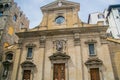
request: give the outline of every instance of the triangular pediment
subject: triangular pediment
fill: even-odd
[[[90,58],[84,63],[87,65],[102,65],[103,64],[102,60],[101,60],[98,58]]]
[[[25,61],[21,64],[22,68],[27,67],[35,67],[36,66],[33,62],[29,61]]]
[[[43,10],[47,10],[57,9],[61,8],[59,9],[64,8],[73,8],[71,7],[75,8],[75,7],[79,8],[80,6],[80,4],[78,3],[73,2],[64,0],[58,0],[56,1],[55,1],[42,7],[41,8],[42,12]],[[59,6],[59,4],[60,4],[60,5]]]
[[[62,60],[60,59],[65,60],[70,58],[71,57],[65,54],[67,53],[56,52],[58,53],[55,53],[48,58],[51,60]]]

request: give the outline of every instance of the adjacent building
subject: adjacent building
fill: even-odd
[[[20,31],[16,33],[19,38],[18,43],[5,48],[2,62],[1,79],[2,80],[115,80],[114,77],[114,73],[111,60],[109,47],[108,43],[106,39],[106,31],[108,27],[100,23],[98,24],[89,24],[82,22],[79,18],[78,11],[79,13],[80,8],[80,4],[78,3],[65,0],[57,0],[53,2],[42,7],[41,8],[43,15],[42,21],[39,25],[34,28],[29,30],[23,29]]]
[[[110,5],[108,9],[108,12],[107,17],[106,17],[109,24],[109,29],[108,27],[107,33],[109,33],[115,38],[120,39],[120,4],[116,5]]]
[[[103,22],[104,25],[109,25],[108,30],[106,32],[109,34],[107,35],[117,39],[120,39],[120,4],[115,4],[117,5],[110,5],[106,11],[105,9],[103,13],[99,13],[99,12],[89,14],[88,21],[89,24],[96,24],[100,22]]]
[[[28,28],[29,26],[29,20],[27,18],[20,9],[14,1],[15,0],[0,0],[0,55],[2,55],[3,51],[4,48],[10,45],[12,45],[16,43],[17,43],[18,39],[18,37],[14,34],[18,31],[22,29],[20,28]]]
[[[106,18],[104,13],[96,12],[97,13],[93,13],[89,14],[88,20],[88,24],[97,24],[102,23],[103,25],[107,25],[106,22]]]

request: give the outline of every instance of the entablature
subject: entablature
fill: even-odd
[[[92,27],[83,27],[71,28],[57,29],[43,30],[30,31],[20,32],[16,33],[20,39],[21,38],[34,37],[38,37],[42,35],[50,36],[57,35],[63,35],[74,34],[75,31],[76,33],[76,31],[80,33],[81,34],[85,33],[83,34],[88,33],[95,33],[106,32],[107,28],[108,27],[100,26],[94,26]]]

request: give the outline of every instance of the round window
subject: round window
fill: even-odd
[[[56,21],[57,24],[61,24],[65,21],[64,17],[60,16],[58,17],[57,17],[55,21]]]

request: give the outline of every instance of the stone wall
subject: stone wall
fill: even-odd
[[[115,77],[115,80],[120,80],[120,61],[119,63],[120,59],[120,44],[116,42],[110,41],[109,42],[109,47],[111,58],[113,68]]]
[[[1,0],[0,3],[0,14],[1,12],[0,19],[0,46],[1,55],[4,48],[15,43],[17,43],[18,39],[18,38],[15,33],[21,30],[21,28],[29,28],[29,20],[27,18],[20,9],[17,5],[17,4],[12,1],[14,0],[8,0],[4,1],[6,0]]]

